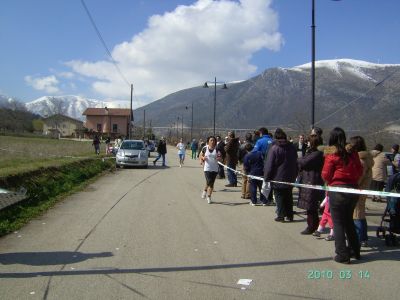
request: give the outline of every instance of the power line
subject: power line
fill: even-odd
[[[337,110],[331,114],[315,123],[314,125],[318,124],[328,119],[337,113],[341,111],[355,102],[364,97],[374,90],[379,86],[383,84],[386,80],[393,76],[396,73],[400,71],[398,70],[397,70],[387,76],[382,80],[376,84],[375,85],[374,87],[370,89],[362,95],[356,98],[345,105],[341,107]]]
[[[91,15],[84,1],[85,0],[81,0],[81,2],[92,24],[97,34],[97,35],[106,51],[112,62],[120,75],[127,85],[130,86],[130,84],[118,66],[118,65],[112,56],[112,55],[107,46],[101,34],[96,25],[94,20]]]

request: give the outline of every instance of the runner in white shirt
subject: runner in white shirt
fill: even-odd
[[[185,150],[186,148],[184,142],[183,144],[183,139],[181,138],[179,143],[177,144],[176,148],[178,149],[179,163],[179,164],[181,168],[184,162],[185,156]]]
[[[213,135],[207,139],[207,145],[201,150],[200,157],[201,165],[204,165],[204,172],[206,180],[206,185],[202,193],[202,199],[207,198],[208,203],[211,204],[211,195],[213,191],[214,185],[215,180],[218,173],[218,161],[220,158],[217,153],[216,146],[216,139]]]

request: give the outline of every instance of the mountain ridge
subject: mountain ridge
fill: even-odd
[[[391,121],[398,120],[400,95],[400,64],[378,64],[354,59],[316,60],[316,96],[315,101],[316,125],[326,127],[339,125],[351,129],[357,129]],[[304,130],[310,126],[311,88],[310,78],[311,62],[289,68],[270,68],[247,80],[236,81],[228,84],[229,89],[223,90],[217,85],[217,112],[216,127],[227,128],[256,128],[262,126],[281,126]],[[183,117],[185,127],[191,127],[191,102],[194,106],[194,127],[212,127],[213,117],[214,88],[211,84],[209,89],[205,89],[201,86],[193,87],[172,93],[151,103],[134,110],[135,123],[140,127],[143,121],[143,110],[146,109],[146,121],[152,120],[152,126],[170,127]],[[83,119],[82,112],[88,107],[130,107],[129,101],[101,101],[73,95],[66,96],[42,97],[25,104],[28,110],[43,116],[61,112],[78,119]]]

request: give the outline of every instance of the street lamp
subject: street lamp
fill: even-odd
[[[311,71],[312,91],[312,96],[311,115],[311,126],[312,130],[314,128],[315,120],[315,0],[312,0],[312,23],[311,27],[312,33],[312,62]],[[333,1],[341,1],[339,0],[330,0]]]
[[[182,113],[181,122],[182,122],[181,125],[181,137],[183,141],[183,124],[184,126],[183,119],[183,115]]]
[[[190,141],[194,140],[193,139],[193,101],[191,104],[191,126]],[[185,107],[187,111],[189,108],[188,106]]]
[[[179,117],[178,115],[176,125],[176,135],[177,141],[179,139],[178,132]]]
[[[222,90],[223,89],[227,89],[227,86],[225,82],[217,82],[216,77],[215,78],[214,82],[206,81],[204,84],[203,88],[209,88],[208,83],[213,84],[214,84],[214,108],[213,125],[213,134],[215,137],[215,133],[216,115],[216,87],[217,83],[222,84],[223,84]]]

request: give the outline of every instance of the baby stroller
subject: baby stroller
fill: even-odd
[[[397,236],[394,234],[400,234],[400,197],[387,197],[387,205],[383,214],[381,224],[377,229],[376,233],[378,238],[384,238],[387,246],[398,246]],[[388,192],[400,193],[400,172],[390,176],[386,186],[385,191]],[[385,226],[383,225],[385,222]],[[388,234],[386,233],[388,230]]]

